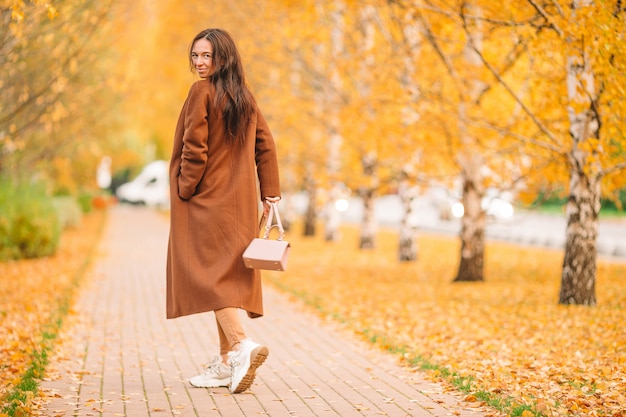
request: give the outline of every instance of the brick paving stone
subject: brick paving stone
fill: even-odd
[[[487,411],[472,409],[457,396],[444,392],[442,387],[397,364],[395,357],[375,349],[334,322],[323,320],[289,297],[268,286],[264,287],[265,317],[251,321],[241,312],[244,325],[250,337],[270,348],[270,354],[249,391],[232,396],[227,388],[201,389],[191,387],[186,379],[202,371],[202,365],[217,353],[218,343],[213,313],[200,314],[171,320],[165,320],[165,257],[169,226],[166,215],[145,208],[118,206],[111,209],[98,255],[77,300],[75,310],[78,314],[70,316],[62,334],[46,380],[42,384],[42,391],[47,394],[43,414],[49,416],[151,417],[170,416],[218,416],[225,417],[250,416],[293,417],[316,416],[408,416],[425,417],[442,416],[484,417]]]

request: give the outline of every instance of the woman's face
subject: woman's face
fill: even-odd
[[[191,57],[192,63],[200,78],[206,78],[212,74],[214,69],[213,62],[213,48],[211,44],[207,39],[201,38],[196,41],[193,45],[191,53]]]

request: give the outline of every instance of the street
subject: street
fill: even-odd
[[[558,249],[564,247],[566,226],[565,214],[561,215],[543,214],[536,212],[524,210],[516,210],[511,218],[505,219],[488,219],[486,235],[488,239],[518,243],[522,245],[531,245]],[[440,213],[440,205],[430,197],[422,197],[415,200],[414,205],[414,212],[410,220],[411,224],[419,230],[452,235],[458,235],[461,225],[460,219],[442,220]],[[626,218],[616,219],[600,220],[598,241],[597,246],[599,255],[626,259]],[[399,199],[396,195],[387,195],[376,200],[375,207],[376,218],[380,226],[391,227],[397,227],[403,214],[403,210]],[[342,221],[349,223],[357,223],[362,219],[363,211],[363,204],[360,198],[352,197],[348,199],[348,209],[342,213]],[[301,211],[302,201],[295,205],[297,211]]]

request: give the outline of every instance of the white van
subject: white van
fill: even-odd
[[[144,204],[148,206],[164,208],[169,206],[169,164],[165,161],[161,160],[157,160],[146,165],[138,176],[131,181],[122,185],[117,189],[116,194],[120,202],[124,202],[134,204]]]

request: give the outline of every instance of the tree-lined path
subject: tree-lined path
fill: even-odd
[[[74,323],[62,337],[58,355],[52,361],[48,378],[41,386],[50,399],[43,414],[51,416],[238,416],[450,416],[487,416],[487,412],[474,409],[460,397],[445,391],[443,387],[425,380],[422,376],[396,364],[393,357],[371,348],[334,324],[325,322],[270,287],[265,287],[265,316],[257,320],[244,322],[251,337],[269,346],[270,356],[259,372],[250,392],[232,396],[226,388],[208,390],[189,387],[186,379],[200,371],[200,365],[209,360],[217,345],[213,314],[203,314],[169,321],[165,319],[165,282],[164,271],[168,224],[165,215],[142,208],[118,206],[111,210],[97,258],[75,307]]]

